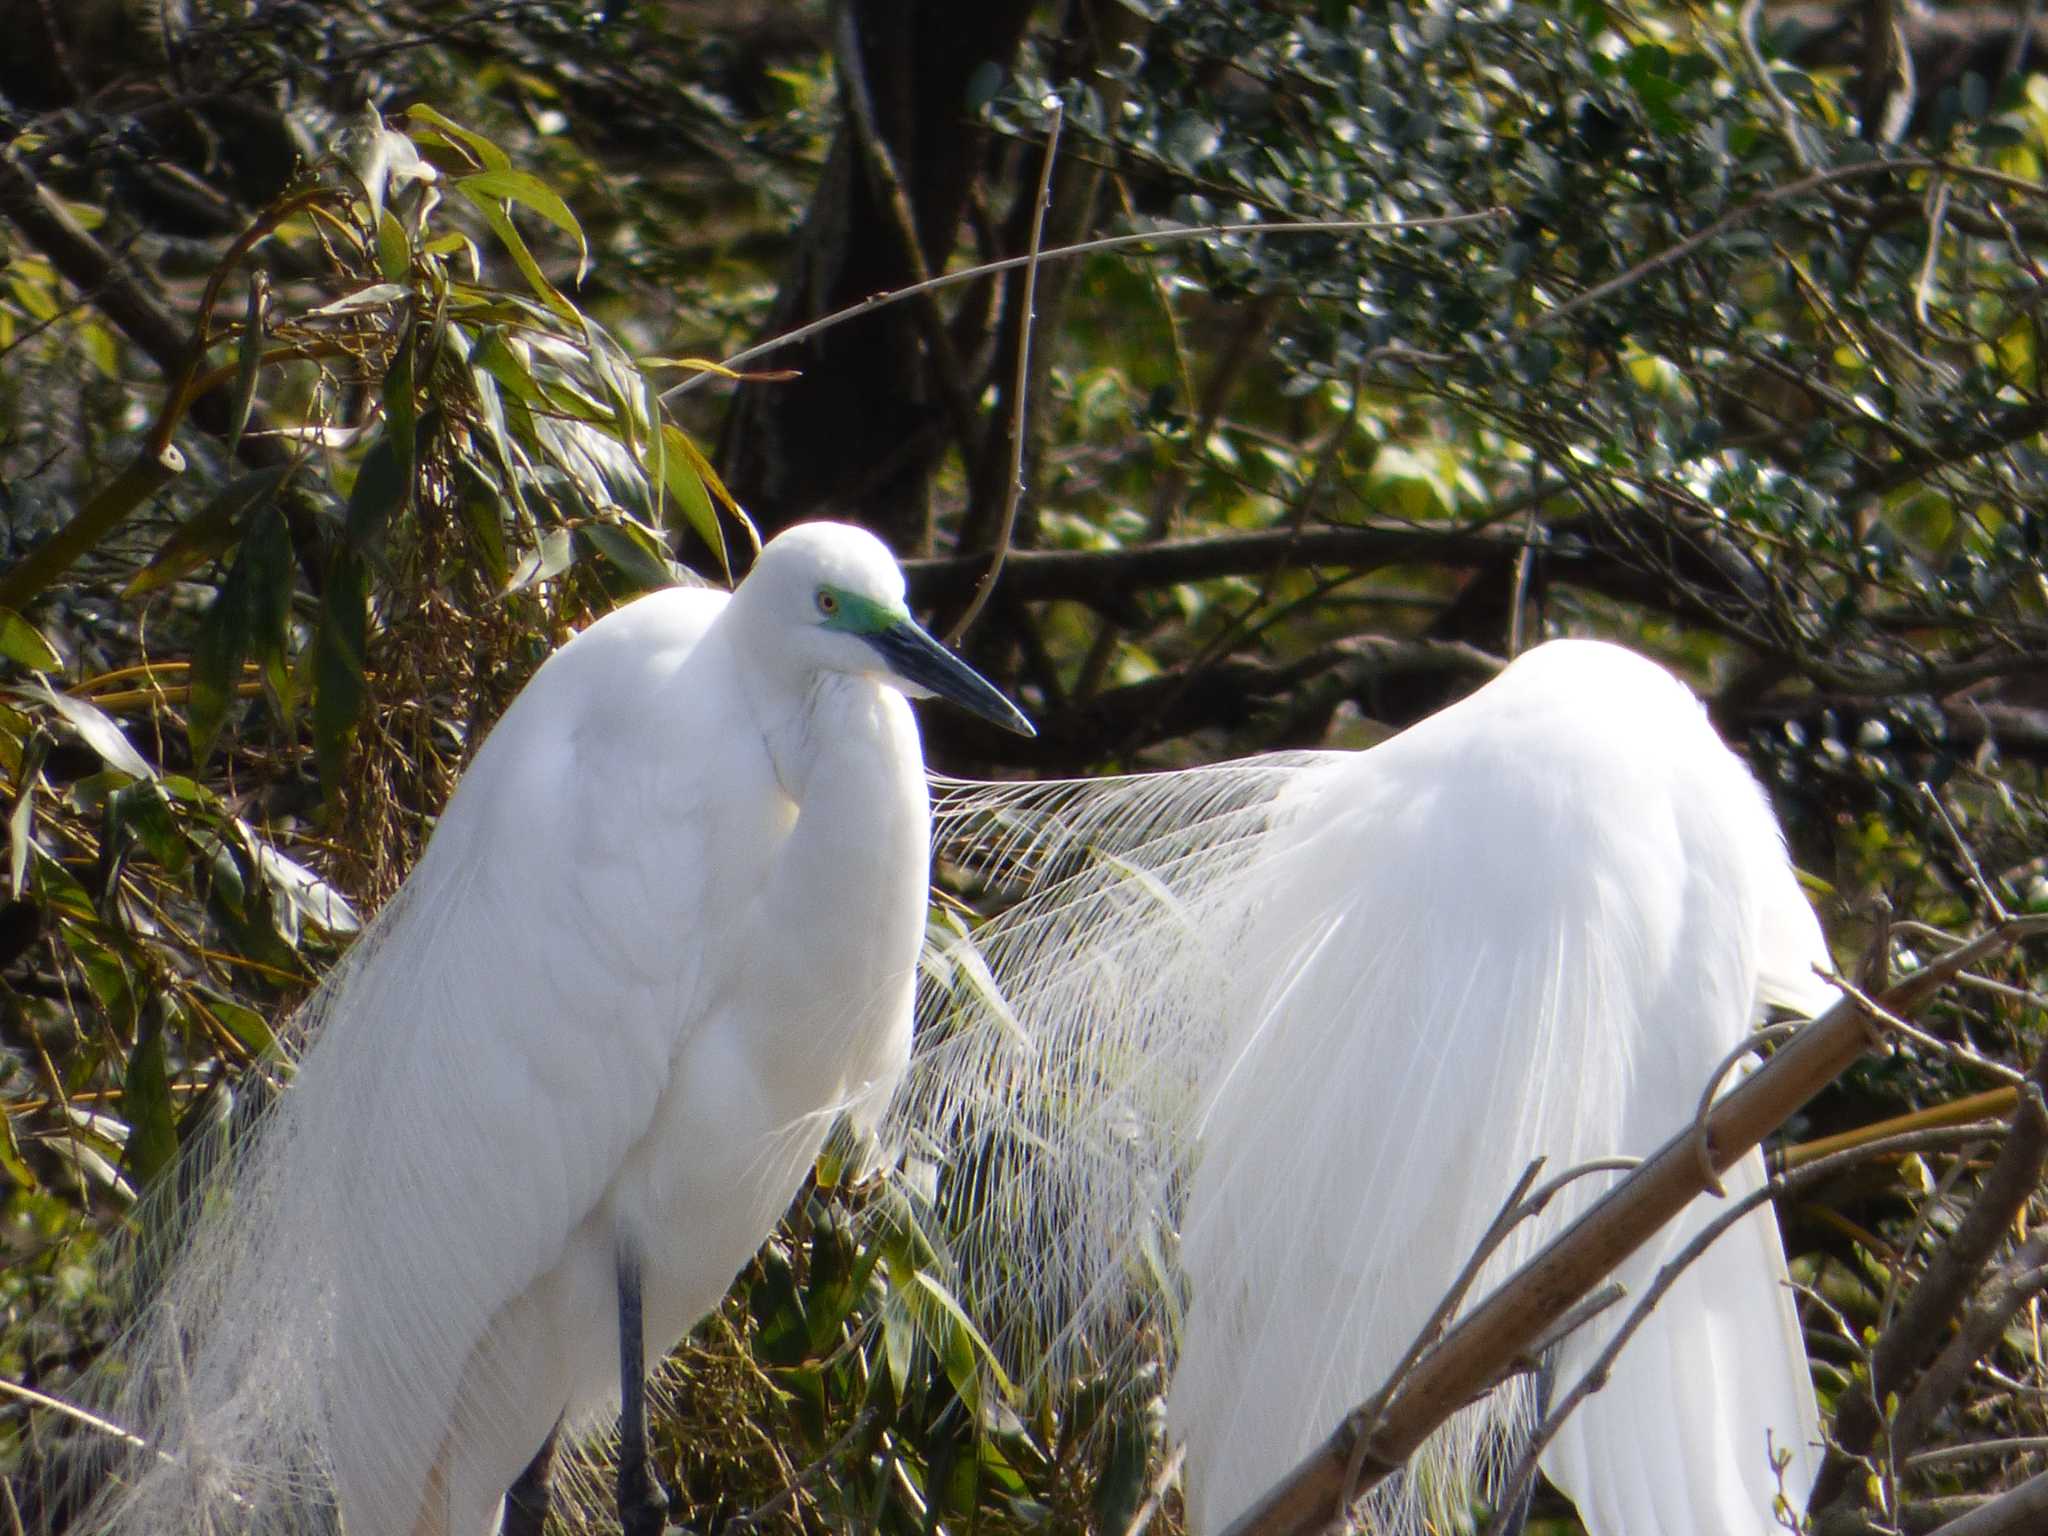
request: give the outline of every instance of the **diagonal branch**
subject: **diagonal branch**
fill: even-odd
[[[1438,1425],[1491,1382],[1498,1370],[1706,1188],[1697,1130],[1688,1126],[1473,1311],[1419,1363],[1372,1428],[1349,1416],[1320,1447],[1231,1525],[1225,1536],[1316,1536],[1342,1516],[1345,1495],[1363,1491],[1400,1469]],[[1867,1049],[1872,1021],[1857,1000],[1846,996],[1716,1104],[1706,1122],[1707,1162],[1715,1173],[1730,1166],[1835,1078]],[[1986,956],[2048,932],[2048,917],[2009,920],[1929,963],[1880,994],[1876,1002],[1890,1013],[1909,1014],[1948,981]]]

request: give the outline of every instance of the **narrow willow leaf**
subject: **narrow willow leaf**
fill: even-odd
[[[303,318],[320,318],[346,315],[368,309],[385,307],[399,303],[410,297],[410,289],[398,283],[381,282],[363,288],[330,303],[307,311]]]
[[[176,527],[146,566],[123,589],[123,597],[135,598],[160,589],[232,546],[242,523],[275,497],[296,466],[288,464],[264,468],[238,477],[221,488],[201,509]]]
[[[410,489],[410,477],[393,442],[394,423],[388,421],[385,429],[364,456],[350,493],[347,514],[347,538],[358,549],[367,549],[379,542],[394,516],[402,509]],[[406,422],[408,435],[413,424]]]
[[[465,182],[458,182],[457,187],[479,211],[504,246],[532,290],[551,310],[568,320],[578,319],[580,314],[547,278],[501,202],[488,194],[472,191]]]
[[[28,898],[27,875],[33,844],[35,797],[40,771],[52,744],[51,736],[40,730],[35,730],[30,735],[24,747],[16,801],[8,819],[10,870],[10,891],[15,900],[24,901]]]
[[[379,274],[392,284],[404,284],[411,275],[412,256],[410,239],[403,224],[386,208],[378,213],[376,231]]]
[[[418,409],[415,393],[415,353],[412,333],[409,329],[395,351],[385,376],[382,397],[385,419],[385,433],[380,441],[390,444],[396,474],[402,486],[410,488],[414,477],[418,423]],[[351,525],[355,521],[351,507]]]
[[[260,270],[251,275],[241,337],[239,341],[236,383],[230,405],[230,422],[227,449],[230,458],[236,452],[252,411],[260,369],[265,333],[265,320],[270,296],[267,277]]]
[[[486,169],[510,170],[510,157],[492,141],[483,135],[458,124],[426,104],[413,104],[404,115],[412,121],[430,126],[448,141],[465,146]]]
[[[173,1163],[177,1148],[175,1115],[172,1107],[161,1004],[143,1008],[144,1024],[128,1060],[124,1083],[123,1106],[129,1129],[123,1159],[128,1178],[138,1190],[149,1187]]]
[[[61,665],[61,657],[35,627],[12,609],[0,608],[0,654],[31,671],[44,672],[55,670]]]
[[[270,886],[290,903],[297,913],[331,934],[342,935],[359,931],[362,922],[343,893],[244,826],[244,835],[255,856],[259,872]]]
[[[522,557],[505,588],[505,595],[519,591],[537,581],[552,579],[575,563],[575,540],[568,529],[556,529],[547,534],[535,548]]]
[[[133,746],[114,720],[94,705],[82,699],[56,692],[43,685],[39,690],[23,695],[47,705],[111,768],[139,779],[154,778],[155,771]]]
[[[205,762],[225,720],[243,661],[253,655],[269,669],[284,650],[292,586],[291,546],[282,516],[272,507],[258,505],[254,512],[235,560],[201,626],[188,678],[187,729],[195,760]]]
[[[721,526],[703,475],[698,466],[709,469],[686,434],[672,424],[663,424],[659,468],[659,483],[681,511],[687,523],[718,557],[722,569],[730,577],[731,565]]]
[[[588,246],[579,224],[565,202],[541,180],[529,173],[512,169],[490,169],[477,174],[459,179],[456,186],[472,198],[489,197],[513,202],[534,212],[570,236],[576,244],[579,254],[576,279],[580,284],[588,268]]]

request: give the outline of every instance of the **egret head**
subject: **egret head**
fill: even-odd
[[[775,628],[791,662],[814,669],[869,677],[914,697],[938,696],[1019,735],[1036,735],[1030,721],[994,687],[917,624],[906,607],[904,577],[886,546],[866,531],[843,523],[815,522],[792,527],[768,542],[736,596]]]

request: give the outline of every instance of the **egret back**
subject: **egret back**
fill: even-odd
[[[1101,1328],[1148,1257],[1113,1231],[1149,1232],[1187,1304],[1168,1412],[1186,1441],[1191,1527],[1219,1526],[1266,1489],[1392,1370],[1533,1158],[1555,1172],[1592,1157],[1645,1153],[1687,1122],[1717,1062],[1747,1031],[1766,987],[1812,999],[1824,950],[1759,790],[1683,688],[1659,669],[1612,647],[1561,642],[1535,650],[1471,698],[1368,753],[1266,761],[1089,790],[955,792],[939,817],[1026,878],[1031,895],[983,936],[988,983],[954,990],[965,1022],[951,1045],[981,1037],[989,1060],[954,1129],[1023,1124],[1040,1157],[1033,1197],[1075,1229],[1083,1273],[997,1273],[992,1288],[1029,1298],[1052,1330]],[[1776,1481],[1765,1442],[1794,1454],[1784,1487],[1803,1499],[1817,1421],[1769,1211],[1750,1217],[1644,1328],[1593,1413],[1570,1424],[1545,1463],[1599,1536],[1769,1528]],[[1522,1382],[1461,1414],[1371,1506],[1370,1521],[1393,1530],[1455,1520],[1528,1434],[1535,1398]],[[1611,1181],[1589,1178],[1513,1235],[1474,1288],[1475,1300]],[[1612,1322],[1577,1336],[1560,1357],[1561,1390]],[[941,1057],[919,1072],[929,1103],[948,1102],[955,1068]],[[1109,1079],[1108,1113],[1070,1108]],[[1110,1231],[1077,1208],[1086,1200],[1109,1212]]]

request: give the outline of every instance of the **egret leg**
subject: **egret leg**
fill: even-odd
[[[622,1411],[618,1474],[618,1505],[624,1536],[662,1536],[667,1522],[668,1500],[649,1464],[645,1381],[644,1334],[640,1270],[637,1256],[621,1253],[617,1266]]]
[[[559,1418],[535,1456],[508,1491],[504,1503],[501,1536],[541,1536],[551,1501],[551,1476],[561,1422]]]

